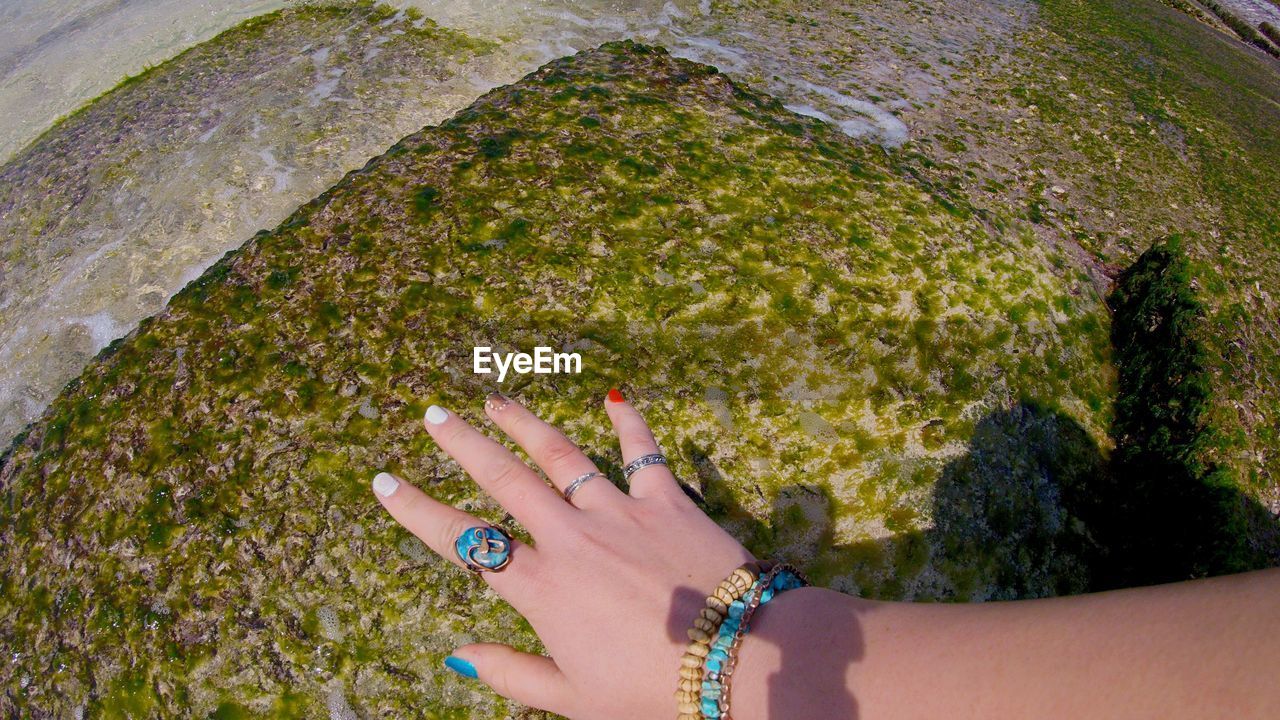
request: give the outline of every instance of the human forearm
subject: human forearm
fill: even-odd
[[[1267,670],[1280,665],[1280,644],[1274,629],[1280,625],[1280,570],[1198,582],[1061,599],[966,605],[875,603],[816,589],[797,590],[779,598],[762,613],[742,647],[733,693],[734,718],[857,717],[863,720],[906,717],[1280,717],[1280,696]]]
[[[604,406],[618,434],[628,493],[617,487],[564,435],[509,398],[492,394],[484,404],[486,416],[526,450],[555,488],[510,451],[443,407],[429,407],[423,423],[434,440],[527,529],[530,543],[431,497],[404,479],[383,471],[373,478],[372,489],[389,513],[440,555],[480,576],[530,622],[548,652],[539,656],[494,643],[471,643],[455,649],[445,666],[517,702],[578,720],[649,720],[677,715],[722,718],[723,676],[748,609],[752,618],[728,686],[732,717],[741,720],[948,718],[1280,717],[1280,692],[1271,680],[1280,662],[1280,571],[1154,588],[1060,599],[970,605],[879,603],[816,588],[803,588],[776,572],[768,582],[744,546],[704,514],[680,488],[639,412],[612,389]]]

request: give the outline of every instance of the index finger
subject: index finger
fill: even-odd
[[[455,542],[462,533],[470,528],[489,525],[463,511],[434,499],[415,486],[390,473],[382,472],[375,477],[372,486],[376,497],[396,521],[444,559],[461,568],[468,568],[455,551]],[[519,589],[531,586],[531,580],[538,576],[536,551],[513,537],[510,550],[511,562],[503,571],[481,573],[482,577],[492,585],[495,590],[519,609],[523,604]]]

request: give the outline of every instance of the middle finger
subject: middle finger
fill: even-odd
[[[570,510],[555,491],[508,449],[480,432],[455,414],[437,406],[430,406],[424,418],[424,425],[435,441],[464,468],[476,483],[496,500],[536,538],[542,529],[564,523],[570,517]]]

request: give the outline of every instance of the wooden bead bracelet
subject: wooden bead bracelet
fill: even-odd
[[[777,564],[761,577],[743,599],[744,606],[736,619],[732,616],[721,626],[719,635],[706,662],[700,708],[704,717],[710,720],[731,720],[729,702],[732,677],[737,660],[737,654],[742,641],[749,632],[751,620],[758,609],[782,592],[809,584],[798,571],[790,565]]]
[[[737,650],[749,628],[750,620],[758,608],[778,593],[807,583],[795,568],[772,561],[744,563],[716,587],[688,631],[690,643],[681,659],[680,677],[676,696],[678,707],[677,720],[728,720],[728,699],[729,683],[736,661]]]
[[[753,561],[742,564],[716,587],[706,599],[705,604],[687,632],[690,642],[681,660],[680,678],[676,695],[678,707],[678,720],[703,720],[700,703],[705,659],[709,653],[712,641],[717,637],[720,627],[728,613],[730,605],[739,601],[755,584],[762,574],[772,567],[772,563],[758,563]]]

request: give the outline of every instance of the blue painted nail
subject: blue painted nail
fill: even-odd
[[[464,659],[454,656],[450,656],[445,659],[445,666],[451,670],[465,677],[476,679],[478,676],[476,669],[472,663]]]

